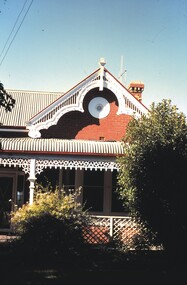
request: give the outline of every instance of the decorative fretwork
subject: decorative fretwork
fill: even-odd
[[[72,94],[69,98],[63,100],[56,106],[55,107],[51,112],[45,115],[39,120],[38,121],[37,123],[39,123],[47,121],[51,119],[58,111],[63,109],[67,106],[71,106],[70,105],[74,106],[76,103],[76,99],[79,93],[79,91],[76,91],[76,92]]]
[[[118,170],[120,168],[119,167],[118,163],[109,161],[103,161],[75,160],[36,160],[36,168],[35,170],[36,174],[40,174],[43,170],[49,167],[50,168],[58,168],[62,169],[63,168],[68,169],[66,168],[73,169],[83,169],[88,170],[86,169],[95,170],[109,170],[113,171],[114,169]]]
[[[66,113],[66,110],[71,110],[71,112],[74,108],[77,109],[77,107],[81,110],[82,106],[77,106],[78,103],[77,100],[78,96],[82,89],[85,89],[85,87],[95,80],[99,79],[98,78],[98,73],[96,73],[89,77],[83,81],[73,89],[68,92],[61,97],[52,104],[42,112],[38,115],[31,119],[30,123],[33,124],[38,124],[52,120],[53,122],[57,123],[58,119],[52,119],[54,116],[59,118],[58,113],[62,114]]]
[[[118,114],[122,113],[131,115],[134,113],[138,116],[142,116],[142,115],[147,113],[148,112],[144,106],[136,99],[132,96],[130,92],[121,85],[115,80],[114,79],[112,75],[108,73],[106,73],[106,78],[108,82],[108,87],[110,84],[110,89],[117,97],[119,102],[120,101],[124,101],[125,103],[125,104],[121,102],[121,104],[122,108],[118,110]],[[121,95],[123,98],[123,100],[121,100]]]
[[[111,171],[120,169],[119,168],[119,164],[117,162],[113,161],[102,161],[82,160],[61,160],[55,159],[51,160],[43,159],[36,159],[35,174],[40,174],[44,169],[49,168],[58,168],[62,169],[63,168],[68,169],[73,169],[78,170],[76,169],[81,169],[88,170],[86,169],[93,170],[111,170]],[[12,167],[18,167],[22,168],[25,173],[30,173],[30,159],[18,158],[0,158],[0,165]]]
[[[13,167],[11,166],[15,167],[19,167],[23,169],[23,170],[26,174],[29,173],[30,169],[30,159],[14,158],[0,158],[0,164],[4,166],[4,167],[6,166]]]

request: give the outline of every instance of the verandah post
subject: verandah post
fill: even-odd
[[[110,217],[110,236],[113,237],[113,232],[114,222],[114,218],[112,217]]]
[[[29,200],[29,204],[33,204],[34,195],[35,183],[36,179],[35,172],[36,163],[36,159],[31,159],[30,164],[30,175],[28,179],[30,183],[29,190],[30,188]]]

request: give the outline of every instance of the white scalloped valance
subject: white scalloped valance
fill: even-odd
[[[18,167],[22,168],[25,173],[29,173],[30,169],[30,159],[16,158],[10,157],[6,157],[8,158],[0,158],[0,167],[1,165],[5,167],[7,166],[10,167],[14,166],[12,167]]]
[[[72,159],[68,160],[60,159],[36,159],[35,170],[35,174],[40,174],[44,169],[48,168],[53,169],[51,168],[60,169],[64,168],[67,169],[76,169],[74,170],[80,169],[89,170],[87,169],[94,170],[105,170],[105,171],[109,170],[111,171],[120,169],[119,168],[119,166],[117,162],[113,160],[99,159],[101,160],[85,160],[87,159],[82,160]],[[30,173],[30,169],[31,159],[16,158],[12,158],[9,157],[5,158],[0,158],[0,165],[5,166],[12,167],[18,167],[22,168],[25,173],[28,174]]]

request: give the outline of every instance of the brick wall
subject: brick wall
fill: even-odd
[[[98,140],[102,139],[107,140],[120,140],[124,136],[127,125],[131,117],[128,115],[117,115],[118,105],[117,100],[114,94],[110,90],[106,89],[102,92],[97,89],[93,89],[85,96],[83,104],[84,113],[73,111],[66,114],[61,117],[57,125],[51,127],[47,130],[41,130],[42,137],[48,137],[68,139],[77,139]],[[98,96],[105,98],[109,101],[110,105],[110,112],[108,116],[102,119],[98,119],[91,116],[88,110],[88,105],[91,99]]]

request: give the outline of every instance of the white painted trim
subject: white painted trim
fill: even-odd
[[[30,183],[29,190],[30,188],[29,199],[29,204],[33,205],[31,204],[33,204],[34,196],[35,184],[36,178],[35,174],[36,164],[36,159],[31,159],[30,164],[30,174],[28,178],[28,179]]]

